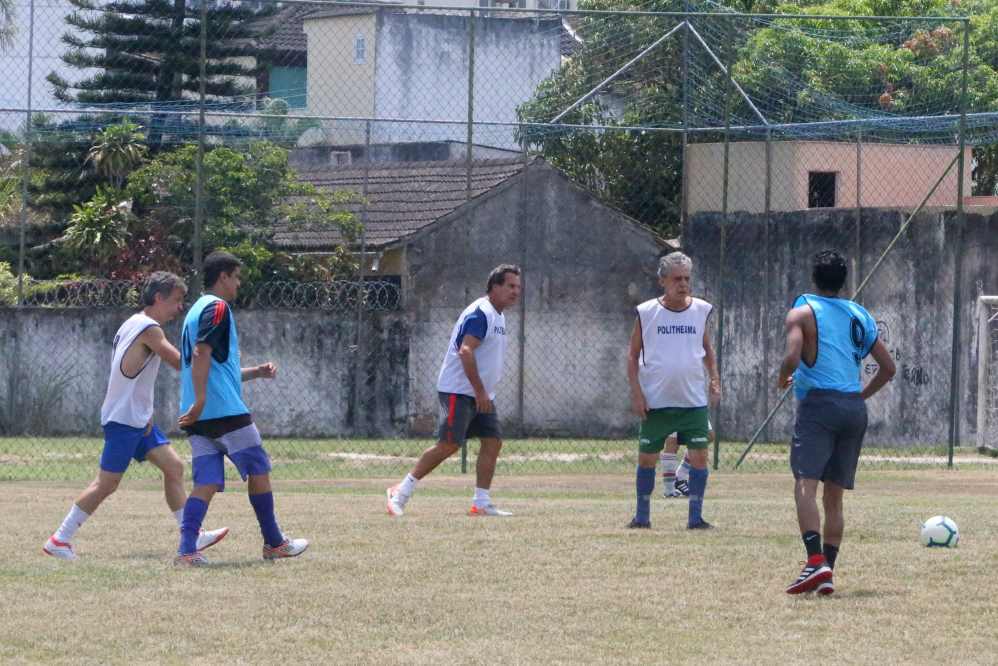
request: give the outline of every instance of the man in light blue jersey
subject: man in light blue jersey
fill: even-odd
[[[867,424],[866,400],[879,391],[895,375],[895,366],[883,342],[879,340],[875,320],[864,307],[839,295],[847,276],[846,260],[835,251],[827,250],[815,255],[812,276],[817,293],[798,296],[786,318],[786,353],[779,372],[778,388],[783,391],[793,385],[798,405],[789,463],[795,478],[795,498],[798,520],[808,559],[798,579],[785,590],[791,595],[814,591],[820,594],[831,594],[834,590],[832,574],[844,531],[843,492],[854,487],[855,474]],[[860,372],[861,361],[871,354],[879,365],[878,371],[865,388],[861,385]],[[824,543],[822,547],[821,519],[816,500],[818,481],[824,484],[822,500],[825,512]]]
[[[180,544],[175,562],[179,565],[202,566],[208,563],[197,548],[196,538],[214,493],[224,490],[224,458],[228,457],[248,486],[249,499],[258,520],[264,540],[263,558],[269,560],[300,555],[309,546],[305,539],[288,539],[279,529],[274,512],[274,503],[269,474],[271,464],[249,410],[242,400],[241,384],[250,379],[275,377],[277,370],[273,363],[247,368],[241,367],[236,325],[228,303],[235,300],[240,284],[241,261],[230,253],[214,252],[205,259],[203,273],[206,292],[193,305],[185,318],[182,334],[181,363],[181,415],[177,423],[190,435],[194,488],[184,507]]]

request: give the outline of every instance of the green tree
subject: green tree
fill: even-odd
[[[100,187],[90,200],[81,205],[76,205],[63,239],[71,258],[96,275],[103,277],[107,266],[112,257],[124,248],[128,238],[129,203],[123,199],[121,191]]]
[[[13,38],[16,32],[16,27],[14,11],[14,0],[0,0],[0,50],[5,50],[10,48],[13,43]]]
[[[144,161],[148,148],[144,143],[145,137],[139,130],[139,126],[124,119],[121,123],[112,125],[97,133],[96,140],[87,153],[87,163],[100,175],[108,180],[113,188],[121,190],[128,174]]]

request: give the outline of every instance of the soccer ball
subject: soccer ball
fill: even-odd
[[[930,547],[942,547],[951,548],[957,546],[959,539],[959,532],[957,524],[951,518],[944,516],[934,516],[923,523],[920,534],[921,543],[925,546]]]

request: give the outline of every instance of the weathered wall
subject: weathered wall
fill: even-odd
[[[794,296],[810,290],[810,258],[818,249],[835,248],[853,260],[856,271],[850,282],[853,287],[871,268],[903,224],[905,215],[896,211],[864,210],[858,236],[853,211],[814,211],[771,215],[768,225],[764,216],[739,214],[729,216],[723,281],[725,398],[721,424],[725,438],[747,438],[776,401],[775,379],[783,348],[783,318]],[[881,323],[886,344],[896,359],[899,372],[894,382],[870,403],[869,442],[917,446],[947,442],[956,230],[952,214],[925,213],[911,225],[859,299]],[[974,314],[977,293],[998,293],[998,215],[969,215],[966,231],[962,291],[959,392],[962,442],[972,443],[975,430],[977,336]],[[684,246],[695,260],[695,281],[709,300],[721,305],[720,242],[721,216],[715,213],[693,216]],[[769,433],[776,440],[788,438],[794,412],[789,405],[779,412]],[[867,379],[877,369],[870,359],[862,370]]]
[[[387,436],[402,433],[407,425],[408,324],[401,313],[369,315],[363,321],[361,381],[357,383],[356,317],[318,312],[251,310],[236,312],[244,366],[274,360],[280,371],[275,381],[259,380],[245,384],[244,396],[263,434],[307,437],[348,435]],[[127,311],[31,308],[0,311],[0,429],[45,434],[99,433],[99,411],[106,387],[111,350],[110,344],[120,323],[132,313]],[[179,375],[164,364],[158,379],[156,423],[170,429],[178,415]],[[179,335],[179,320],[166,326],[167,336],[176,343]],[[360,389],[361,419],[357,422],[354,395],[355,382]]]

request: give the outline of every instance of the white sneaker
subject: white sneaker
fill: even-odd
[[[469,516],[485,516],[508,517],[513,515],[511,512],[498,509],[494,504],[490,503],[482,505],[473,504],[469,512]]]
[[[43,546],[43,552],[59,559],[72,561],[78,559],[73,549],[71,543],[58,541],[52,535]]]
[[[409,498],[403,495],[398,492],[398,485],[386,488],[386,506],[388,514],[394,517],[402,517],[404,514],[404,508]]]
[[[309,542],[305,539],[289,539],[285,537],[284,542],[276,547],[272,547],[266,544],[263,547],[263,559],[268,560],[295,557],[301,555],[309,547]]]
[[[220,542],[229,533],[229,528],[224,527],[219,529],[206,531],[202,529],[199,534],[196,544],[196,548],[198,551],[202,551]]]
[[[199,552],[195,552],[189,554],[181,555],[177,555],[174,560],[174,566],[196,568],[209,566],[209,561]]]

